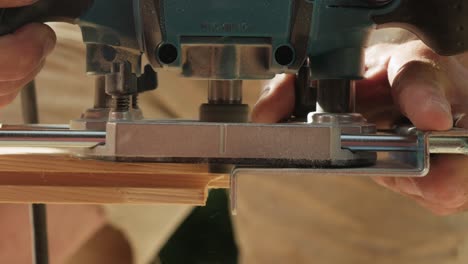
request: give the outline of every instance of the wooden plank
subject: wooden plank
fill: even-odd
[[[208,172],[208,166],[204,164],[127,163],[122,163],[93,160],[85,160],[62,154],[49,154],[45,155],[33,154],[24,154],[20,155],[0,155],[0,202],[23,203],[39,202],[52,203],[124,203],[143,204],[147,203],[192,204],[200,205],[205,203],[208,188],[229,188],[229,176],[224,174],[213,174]]]
[[[0,203],[23,203],[72,204],[176,204],[199,205],[204,205],[207,197],[207,191],[202,189],[179,189],[157,188],[127,188],[91,187],[53,187],[31,186],[0,186]]]

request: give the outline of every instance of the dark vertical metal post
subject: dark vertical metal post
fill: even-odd
[[[111,98],[112,97],[107,94],[106,95],[105,86],[105,77],[103,76],[97,76],[95,82],[95,87],[94,104],[94,108],[96,109],[109,108],[110,106]]]
[[[243,99],[243,92],[242,88],[243,82],[242,80],[210,80],[208,90],[208,104],[203,104],[200,108],[200,121],[205,122],[243,123],[248,122],[249,116],[249,106],[242,103]],[[232,169],[232,165],[209,163],[209,171],[213,173],[229,173]]]
[[[339,114],[344,113],[353,113],[355,110],[355,83],[353,80],[341,79],[337,79],[335,80],[319,80],[317,86],[318,86],[317,101],[317,111],[321,113],[335,113]]]
[[[33,245],[32,249],[33,261],[34,264],[49,264],[48,243],[47,229],[46,204],[32,204],[30,212],[31,217],[32,237],[32,241]],[[21,94],[22,108],[24,123],[29,124],[35,124],[39,123],[39,119],[35,86],[35,82],[32,81],[22,89]]]
[[[24,87],[21,92],[21,99],[22,111],[24,123],[29,124],[35,124],[39,123],[38,110],[36,94],[35,83],[36,82],[32,81]]]
[[[295,90],[295,108],[293,114],[295,121],[303,121],[307,120],[308,114],[316,111],[317,95],[317,82],[312,79],[312,74],[310,66],[310,61],[311,60],[307,59],[303,66],[300,68],[298,73],[296,77]]]
[[[49,264],[48,243],[47,229],[46,204],[31,204],[31,217],[32,229],[33,251],[33,264]]]

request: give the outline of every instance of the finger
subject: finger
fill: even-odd
[[[372,80],[381,75],[382,74],[386,74],[389,62],[396,49],[400,46],[399,45],[393,44],[382,43],[370,47],[366,49],[365,56],[365,68],[366,68],[364,76],[366,80]]]
[[[410,42],[399,49],[390,60],[388,67],[388,76],[392,89],[392,95],[402,114],[409,118],[416,127],[422,130],[447,130],[453,127],[453,118],[450,104],[445,95],[446,91],[450,89],[451,83],[448,79],[447,74],[439,67],[442,59],[424,45],[419,42]]]
[[[0,99],[0,108],[2,108],[12,103],[14,100],[18,95],[20,91],[18,90],[9,94],[1,96]]]
[[[467,115],[468,111],[466,113],[462,114],[455,119],[455,127],[459,128],[463,128],[468,129],[468,113]]]
[[[378,101],[381,106],[381,102],[392,103],[391,98],[389,98],[390,92],[387,71],[388,65],[396,45],[388,44],[378,44],[367,49],[365,56],[365,64],[366,70],[364,75],[364,79],[356,82],[356,99],[359,105],[373,103]]]
[[[11,7],[16,7],[30,5],[38,1],[39,0],[0,0],[0,7],[6,8]]]
[[[452,107],[454,115],[454,126],[458,128],[463,128],[468,129],[468,105],[453,105]]]
[[[365,62],[366,71],[364,76],[365,78],[356,82],[356,100],[357,112],[365,114],[367,120],[372,123],[376,123],[378,127],[387,129],[387,128],[391,127],[395,120],[399,118],[401,114],[396,109],[393,103],[387,72],[388,64],[394,51],[399,46],[394,44],[378,44],[366,49]]]
[[[12,81],[0,82],[0,108],[4,107],[9,104],[12,103],[19,93],[21,88],[25,86],[28,83],[33,80],[36,75],[43,67],[46,61],[42,61],[38,68],[36,69],[23,79],[16,81]]]
[[[276,123],[284,119],[289,117],[294,109],[295,97],[294,91],[295,79],[295,75],[289,75],[283,74],[277,76],[266,85],[259,100],[252,111],[252,121],[256,123]]]
[[[41,62],[52,50],[55,45],[56,37],[52,29],[46,25],[40,24],[31,24],[23,27],[14,33],[6,36],[0,37],[0,80],[5,81],[12,81],[24,79],[26,77],[38,67]]]
[[[366,50],[365,60],[366,70],[364,75],[365,79],[356,82],[356,99],[359,106],[370,104],[374,104],[377,100],[379,105],[386,104],[391,104],[390,92],[387,74],[387,67],[392,55],[393,45],[381,44],[372,47]]]
[[[22,79],[14,81],[0,81],[0,98],[7,95],[17,92],[23,87],[35,78],[36,75],[40,72],[43,67],[45,63],[44,59],[43,62],[42,60],[36,69],[35,69]]]
[[[444,216],[446,216],[464,212],[468,209],[468,204],[466,203],[458,207],[452,208],[441,206],[437,203],[438,204],[431,203],[424,199],[425,198],[415,197],[414,199],[422,206],[437,215]]]
[[[435,213],[444,215],[458,212],[468,206],[468,195],[466,191],[468,188],[468,183],[465,176],[468,175],[468,157],[464,156],[448,156],[444,155],[433,158],[431,171],[428,176],[421,178],[389,178],[383,177],[375,178],[377,183],[399,193],[412,198],[422,205],[429,209]]]

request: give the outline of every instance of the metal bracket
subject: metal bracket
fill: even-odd
[[[354,168],[318,169],[310,168],[284,169],[272,168],[238,167],[234,168],[231,173],[231,184],[230,196],[232,213],[236,214],[238,210],[237,198],[239,194],[239,188],[244,177],[275,177],[275,175],[287,175],[292,178],[306,175],[311,177],[318,176],[322,177],[331,176],[341,176],[345,177],[354,176],[365,176],[370,177],[375,176],[398,177],[424,177],[429,173],[430,167],[430,154],[463,154],[468,155],[468,130],[456,129],[444,132],[420,132],[413,128],[403,128],[399,130],[402,135],[413,135],[417,136],[417,144],[413,151],[405,151],[386,153],[379,153],[376,164],[370,167]]]

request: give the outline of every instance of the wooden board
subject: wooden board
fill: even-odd
[[[208,173],[208,165],[145,163],[120,163],[91,160],[84,160],[62,154],[23,154],[21,155],[0,155],[0,202],[17,203],[43,202],[48,203],[131,203],[135,204],[156,203],[203,205],[207,197],[208,188],[229,188],[229,175]]]

